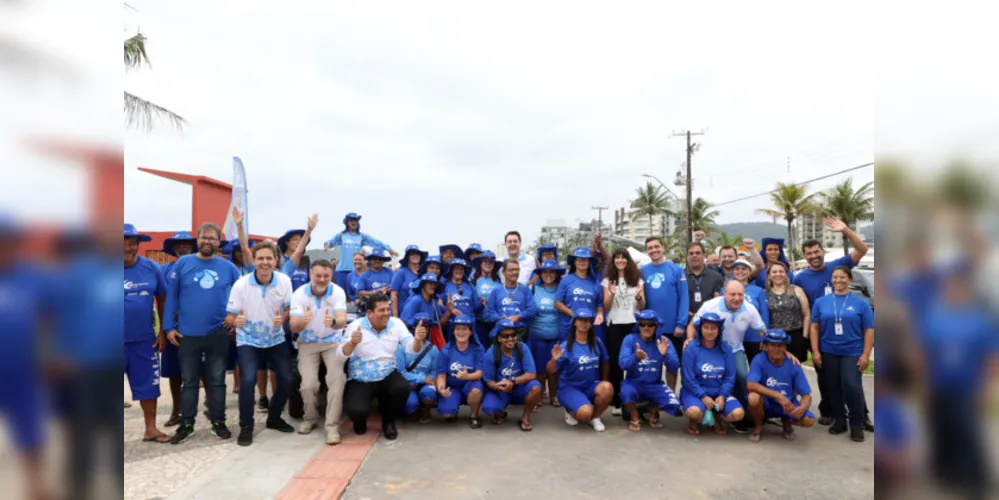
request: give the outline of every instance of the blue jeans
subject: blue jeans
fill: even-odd
[[[225,422],[225,374],[230,342],[228,332],[221,328],[203,336],[187,336],[180,339],[179,354],[182,380],[181,403],[181,416],[183,425],[194,425],[199,397],[200,378],[202,371],[202,356],[204,356],[204,372],[208,399],[209,421],[214,422]]]
[[[849,425],[851,429],[862,428],[864,421],[865,399],[862,382],[863,375],[858,368],[859,356],[843,356],[826,353],[822,353],[822,362],[827,378],[828,397],[836,426],[847,425],[847,408],[849,412]]]
[[[742,404],[743,408],[748,408],[748,402],[747,381],[749,368],[746,353],[743,351],[736,351],[734,355],[736,370],[735,384],[732,395]]]
[[[254,427],[254,404],[256,390],[257,372],[262,363],[266,362],[268,368],[276,373],[278,383],[270,400],[268,410],[268,422],[275,421],[279,419],[289,396],[292,379],[291,366],[291,347],[286,341],[268,348],[260,348],[246,345],[237,347],[241,381],[238,398],[239,410],[239,427]]]

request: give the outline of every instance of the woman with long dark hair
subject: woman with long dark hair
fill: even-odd
[[[571,426],[576,426],[580,422],[588,422],[595,431],[603,432],[605,427],[600,418],[609,405],[613,397],[613,387],[607,380],[609,361],[606,347],[596,336],[593,328],[594,314],[590,308],[582,308],[574,311],[570,329],[570,337],[565,341],[555,346],[552,351],[552,358],[548,363],[546,368],[549,374],[559,373],[558,399],[564,406],[566,423]]]
[[[768,275],[766,285],[766,301],[769,312],[771,329],[783,330],[789,335],[791,340],[787,350],[799,360],[805,360],[809,351],[809,339],[811,317],[807,294],[799,287],[791,284],[791,275],[786,265],[780,261],[772,261],[767,268]]]
[[[486,320],[486,308],[488,299],[494,289],[501,286],[495,254],[491,251],[485,251],[473,260],[474,276],[472,283],[481,306],[476,306],[476,316],[475,329],[477,337],[482,345],[489,345],[489,335],[495,324]]]
[[[623,372],[617,361],[620,355],[622,343],[625,337],[633,332],[636,320],[635,314],[645,309],[644,283],[641,272],[626,249],[618,249],[613,252],[602,283],[604,308],[607,312],[606,344],[611,362],[609,380],[614,387],[612,416],[621,416],[621,402],[620,397]]]

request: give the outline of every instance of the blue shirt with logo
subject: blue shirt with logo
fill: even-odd
[[[584,309],[596,313],[598,308],[603,306],[603,292],[600,282],[591,277],[581,278],[574,273],[561,279],[556,292],[556,301],[562,303],[571,310]],[[571,326],[572,317],[562,314],[560,318],[560,334],[566,339]]]
[[[819,298],[812,307],[812,323],[820,326],[820,352],[843,356],[862,356],[864,345],[864,330],[874,328],[874,314],[868,302],[851,293],[844,295],[831,294]],[[836,329],[837,317],[842,321],[842,334],[837,334]]]
[[[517,289],[513,290],[507,289],[503,284],[493,290],[487,302],[487,310],[486,321],[495,322],[505,317],[520,316],[520,323],[528,324],[532,321],[537,311],[532,293],[527,286],[518,283]]]
[[[163,330],[167,332],[174,330],[185,336],[205,336],[219,329],[225,316],[230,290],[234,283],[241,277],[238,268],[228,260],[215,256],[210,259],[202,259],[195,255],[188,255],[179,259],[171,271],[167,296],[165,305]]]
[[[657,384],[663,382],[662,373],[664,365],[669,373],[676,373],[679,368],[680,362],[675,348],[672,343],[668,343],[668,349],[665,355],[659,353],[658,342],[662,336],[656,335],[648,341],[643,341],[639,333],[632,333],[625,337],[621,349],[618,361],[621,369],[625,372],[627,380],[645,384]],[[646,360],[638,360],[637,351],[639,347],[647,354]]]
[[[936,304],[924,315],[922,327],[917,329],[923,355],[926,360],[925,372],[929,374],[929,385],[936,390],[945,390],[970,396],[979,394],[988,380],[989,363],[999,357],[999,326],[984,308],[973,305],[955,306],[944,304]]]
[[[57,302],[57,297],[53,290],[54,281],[51,273],[32,265],[17,262],[11,266],[0,270],[0,329],[3,333],[3,349],[0,349],[0,372],[10,377],[30,377],[36,375],[38,362],[38,340],[41,320]],[[15,379],[5,377],[6,383],[14,383]]]
[[[747,379],[748,382],[753,382],[764,386],[768,389],[779,393],[792,401],[797,400],[797,396],[801,396],[812,393],[802,366],[796,366],[790,361],[785,359],[781,365],[777,366],[773,364],[766,353],[762,353],[753,359]]]
[[[470,374],[482,369],[482,365],[484,353],[483,347],[471,341],[464,351],[460,350],[453,342],[445,345],[437,359],[437,374],[447,374],[447,386],[453,388],[462,387],[465,381],[459,379],[455,376],[463,368]]]
[[[560,387],[568,387],[578,389],[588,389],[593,383],[601,381],[600,363],[605,363],[609,361],[608,352],[602,341],[597,337],[595,341],[596,353],[586,344],[573,341],[572,351],[568,350],[568,341],[563,341],[560,345],[564,353],[556,363],[557,372],[561,375],[559,382]]]
[[[391,291],[397,292],[398,296],[398,304],[402,305],[406,303],[408,299],[412,296],[413,292],[410,286],[413,282],[419,279],[419,276],[408,267],[404,266],[394,273],[391,283]]]
[[[706,396],[713,398],[722,396],[727,398],[731,395],[735,385],[736,367],[732,349],[719,338],[713,348],[709,349],[701,345],[699,338],[690,342],[683,353],[682,366],[682,390],[695,395],[700,399]]]
[[[460,310],[463,315],[468,315],[474,317],[475,313],[482,308],[481,304],[475,292],[475,288],[469,282],[462,282],[460,286],[451,281],[447,281],[439,298],[446,305],[449,297],[453,297],[456,309]]]
[[[839,267],[845,266],[852,269],[856,266],[851,256],[847,255],[832,262],[827,262],[822,271],[815,271],[809,267],[798,272],[793,278],[792,283],[802,288],[808,298],[810,305],[814,306],[817,300],[825,295],[825,291],[827,286],[832,290],[832,286],[831,282],[833,270]]]
[[[429,302],[425,300],[421,294],[417,294],[409,297],[407,301],[402,307],[400,313],[400,318],[405,324],[410,324],[415,316],[420,313],[425,313],[438,320],[443,313],[437,303],[437,297],[432,297]]]
[[[770,324],[769,306],[766,298],[766,294],[765,290],[753,284],[749,284],[745,289],[745,301],[755,307],[760,314],[764,324],[768,329]],[[762,338],[757,330],[751,328],[746,330],[744,338],[744,342],[761,342]]]
[[[476,294],[480,299],[480,303],[483,298],[488,300],[495,289],[501,286],[501,283],[490,278],[477,278],[474,282],[476,290]],[[487,321],[487,308],[483,307],[478,314],[477,319],[481,321]]]
[[[390,286],[393,280],[393,272],[389,267],[384,267],[381,271],[376,272],[370,269],[364,272],[361,276],[359,282],[360,287],[358,291],[373,291]]]
[[[296,290],[310,281],[309,273],[293,262],[290,258],[284,257],[284,262],[280,271],[291,279],[292,285],[292,289]]]
[[[92,255],[78,255],[68,262],[59,279],[59,294],[56,327],[56,351],[67,360],[85,368],[121,366],[124,331],[124,310],[117,294],[117,273],[122,264],[120,259],[107,259]]]
[[[361,278],[364,273],[359,274],[354,271],[351,271],[348,277],[348,286],[345,293],[349,301],[355,301],[357,298],[357,293],[362,290],[362,285]]]
[[[651,263],[642,267],[643,280],[645,284],[645,294],[648,308],[656,312],[662,323],[656,333],[672,335],[676,328],[686,328],[689,318],[689,298],[685,271],[679,266],[671,262],[667,261],[658,265]]]
[[[536,338],[544,340],[553,340],[560,337],[560,315],[555,307],[557,288],[548,290],[540,282],[535,284],[534,289],[534,299],[537,313],[530,327],[530,336]]]
[[[391,251],[390,247],[373,237],[363,233],[339,232],[328,242],[330,248],[341,247],[339,254],[341,257],[338,262],[336,271],[341,272],[353,272],[353,263],[352,256],[361,251],[362,247],[367,246],[374,248],[381,248],[387,251]]]
[[[522,356],[519,359],[515,351],[509,356],[500,352],[500,359],[499,366],[496,365],[494,349],[502,349],[498,346],[490,347],[485,353],[482,364],[483,376],[484,381],[497,382],[504,380],[512,380],[526,373],[536,373],[536,366],[530,349],[524,342],[519,342],[520,351]]]
[[[124,267],[124,300],[125,342],[153,341],[156,334],[154,327],[154,298],[160,296],[165,296],[167,292],[167,284],[159,267],[155,262],[139,255],[137,262],[129,267]]]

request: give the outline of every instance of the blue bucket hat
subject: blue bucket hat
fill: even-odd
[[[556,245],[552,244],[544,244],[537,248],[536,256],[538,260],[541,260],[542,253],[546,251],[550,251],[554,252],[556,262],[558,259],[558,249]]]
[[[353,212],[348,212],[344,217],[342,221],[342,223],[346,226],[349,220],[355,220],[360,221],[362,217],[358,214]]]
[[[763,335],[762,342],[765,343],[776,343],[789,344],[791,341],[791,336],[781,329],[770,329]]]
[[[587,259],[592,263],[588,270],[588,273],[592,274],[593,272],[592,264],[594,257],[590,248],[586,247],[577,247],[573,254],[569,255],[566,260],[567,262],[567,269],[574,274],[575,270],[575,261],[578,259]]]
[[[446,267],[441,260],[440,255],[433,255],[425,258],[421,265],[420,272],[421,275],[427,274],[427,268],[430,263],[434,263],[438,264],[441,268],[442,274],[446,271]]]
[[[429,273],[425,273],[420,276],[420,278],[411,282],[410,285],[411,291],[412,289],[415,294],[419,294],[422,290],[423,283],[433,283],[439,287],[440,285],[438,277],[434,275]],[[435,291],[436,294],[436,288]]]
[[[178,243],[185,242],[189,242],[193,244],[196,244],[197,239],[187,231],[174,232],[172,236],[164,241],[162,251],[167,254],[176,257],[176,253],[173,247]]]
[[[507,318],[503,318],[496,323],[490,333],[490,338],[493,339],[497,336],[500,331],[507,330],[518,330],[518,325],[511,320]]]
[[[391,260],[390,254],[385,250],[381,248],[373,248],[371,253],[366,257],[366,260],[378,259],[387,262]]]
[[[129,224],[125,223],[124,226],[124,238],[136,238],[140,242],[148,242],[153,239],[149,236],[138,232],[133,224]]]
[[[573,311],[573,322],[577,319],[585,319],[594,320],[595,316],[594,311],[588,308],[579,308],[574,310]]]
[[[566,269],[560,266],[557,261],[553,260],[546,260],[541,263],[540,267],[536,268],[531,274],[539,274],[543,271],[555,271],[558,277],[564,276],[566,272]]]
[[[423,263],[428,257],[428,252],[421,251],[417,245],[408,245],[405,250],[402,257],[399,262],[402,266],[408,266],[408,259],[410,255],[416,254],[420,255],[420,262],[421,268]]]
[[[406,323],[408,328],[413,329],[421,321],[423,321],[425,326],[433,323],[436,322],[434,318],[430,313],[424,312],[418,312]]]
[[[724,330],[724,324],[725,320],[720,316],[716,313],[712,312],[708,312],[703,315],[696,326],[696,330],[699,338],[701,335],[701,325],[706,322],[711,323],[717,324],[719,328],[719,340]]]
[[[497,260],[496,256],[492,251],[486,250],[480,255],[476,257],[472,260],[472,266],[477,269],[479,268],[480,264],[483,260],[491,260],[495,262]]]
[[[446,250],[452,250],[455,255],[454,259],[463,259],[464,255],[463,251],[459,245],[453,244],[440,245],[439,251],[442,256]]]
[[[483,253],[484,249],[482,248],[481,244],[477,243],[471,243],[464,251],[464,255],[466,258],[469,253],[474,252]]]
[[[228,241],[223,249],[223,253],[231,254],[236,250],[242,250],[240,240],[238,239]],[[252,240],[249,241],[249,246],[251,249],[255,247],[256,242]]]
[[[290,229],[282,236],[277,240],[277,245],[282,253],[283,254],[287,252],[287,246],[288,240],[292,237],[296,235],[304,237],[305,231],[304,229]],[[311,238],[306,242],[306,246],[311,242]]]
[[[465,271],[464,280],[468,280],[472,269],[470,265],[467,262],[460,258],[456,258],[449,264],[444,277],[450,280],[452,270],[459,266],[463,267]]]
[[[636,322],[647,321],[655,321],[657,325],[661,325],[662,321],[654,310],[649,309],[645,309],[634,314]]]
[[[468,326],[472,333],[470,336],[470,342],[482,347],[482,345],[474,330],[474,318],[470,315],[460,315],[451,318],[449,322],[453,333],[454,328],[460,325]],[[456,339],[452,332],[450,341],[454,343]]]

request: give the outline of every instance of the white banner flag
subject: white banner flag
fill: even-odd
[[[246,235],[249,236],[248,217],[247,190],[245,172],[242,162],[238,157],[233,157],[233,169],[232,198],[223,228],[224,238],[231,241],[238,240],[238,231],[231,212],[233,207],[238,207],[243,214],[243,229]]]

